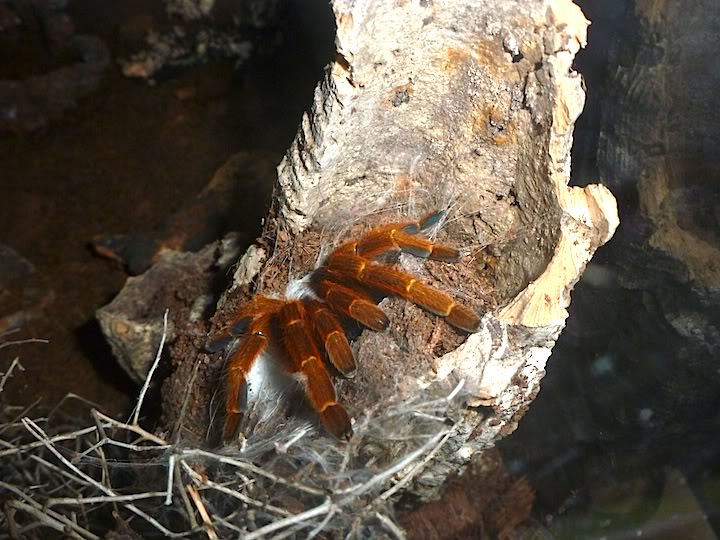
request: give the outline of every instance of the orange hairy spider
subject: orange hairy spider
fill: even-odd
[[[209,350],[218,350],[235,337],[239,337],[239,344],[229,355],[226,368],[227,388],[224,438],[227,442],[235,436],[247,398],[247,378],[257,358],[266,352],[271,342],[279,343],[286,358],[282,359],[282,368],[302,382],[308,400],[328,432],[339,438],[352,434],[350,417],[337,398],[325,361],[329,362],[344,377],[352,377],[356,369],[354,357],[342,321],[353,320],[374,331],[383,331],[389,326],[389,320],[378,304],[382,297],[391,295],[401,297],[447,320],[451,325],[468,332],[477,331],[480,320],[476,313],[455,301],[452,297],[424,283],[412,275],[376,260],[387,255],[396,255],[403,252],[419,257],[448,262],[458,262],[461,253],[455,248],[435,243],[418,234],[439,222],[446,212],[434,212],[419,221],[389,224],[373,229],[362,238],[341,244],[302,283],[297,299],[277,299],[259,295],[243,306],[227,327],[210,342]]]

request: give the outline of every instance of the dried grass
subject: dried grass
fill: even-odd
[[[0,410],[0,532],[0,538],[48,538],[49,529],[62,536],[79,539],[101,539],[113,529],[112,538],[153,537],[182,538],[242,538],[246,540],[273,538],[406,538],[394,517],[393,504],[404,488],[415,482],[456,430],[446,413],[461,396],[463,383],[408,401],[381,404],[355,421],[353,438],[345,445],[328,439],[300,420],[290,419],[273,434],[245,441],[244,447],[216,450],[188,447],[142,428],[140,421],[145,395],[161,358],[166,332],[130,420],[118,421],[92,408],[90,425],[84,425],[76,418],[66,418],[59,410],[47,418],[30,418],[30,410],[9,406]],[[20,365],[17,359],[0,379],[0,391]]]

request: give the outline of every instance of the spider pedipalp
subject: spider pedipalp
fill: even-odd
[[[258,358],[266,353],[271,343],[276,343],[284,358],[279,362],[283,370],[302,384],[308,402],[316,412],[326,430],[340,439],[349,437],[352,432],[350,416],[338,400],[328,367],[347,378],[354,376],[357,367],[346,331],[346,321],[353,320],[372,331],[382,331],[388,328],[389,318],[378,305],[384,296],[396,296],[407,300],[432,313],[446,319],[449,324],[464,331],[475,332],[481,322],[477,314],[445,293],[426,284],[418,278],[378,259],[401,253],[451,263],[460,260],[460,253],[457,249],[434,242],[419,234],[441,221],[444,212],[435,212],[418,221],[382,225],[371,230],[358,240],[345,242],[328,255],[321,265],[302,281],[307,292],[294,292],[291,299],[279,299],[258,295],[242,307],[226,328],[211,340],[208,348],[218,350],[236,338],[240,341],[229,353],[226,368],[227,388],[224,439],[230,441],[238,430],[245,402],[249,374]]]

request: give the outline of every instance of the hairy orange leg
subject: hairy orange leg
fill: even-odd
[[[374,263],[363,257],[343,253],[330,257],[325,267],[330,274],[339,278],[349,278],[358,282],[369,288],[404,298],[435,314],[446,318],[449,323],[456,327],[469,332],[477,331],[480,321],[479,317],[470,309],[458,303],[450,296],[426,284],[409,274],[388,266]]]
[[[431,213],[420,221],[389,224],[373,229],[365,236],[359,240],[343,244],[335,253],[347,253],[357,255],[369,259],[374,259],[389,253],[405,252],[418,257],[449,262],[457,262],[460,258],[460,252],[452,247],[434,243],[428,239],[418,235],[419,232],[434,225],[444,216],[445,211]]]
[[[264,314],[277,312],[284,303],[284,301],[263,296],[256,296],[239,310],[235,316],[225,328],[209,339],[206,348],[209,352],[217,352],[226,346],[236,337],[244,333],[257,318]]]
[[[279,313],[287,353],[292,363],[292,369],[303,377],[307,396],[310,403],[320,416],[322,423],[328,431],[339,438],[348,437],[352,431],[350,418],[347,412],[337,401],[334,386],[326,369],[315,341],[314,333],[303,303],[299,301],[285,303]]]
[[[234,337],[241,335],[248,327],[253,320],[262,315],[268,313],[276,313],[286,301],[260,295],[255,297],[242,307],[231,321],[227,328],[228,333]]]
[[[349,317],[359,322],[366,327],[376,331],[383,331],[389,326],[389,320],[383,311],[376,304],[372,298],[356,288],[352,289],[330,280],[322,279],[318,286],[320,294],[335,312]]]
[[[306,304],[309,316],[312,322],[318,338],[323,345],[328,358],[335,368],[344,376],[349,378],[354,376],[356,366],[353,353],[341,323],[325,304],[315,301],[308,301]]]
[[[238,347],[228,359],[226,371],[227,380],[226,413],[223,436],[225,441],[229,441],[237,432],[247,398],[247,378],[257,358],[266,351],[270,338],[272,314],[264,314],[251,322],[247,335],[241,341]]]
[[[372,231],[357,243],[356,254],[368,259],[374,259],[387,253],[400,252],[405,252],[418,257],[449,262],[457,262],[460,258],[460,253],[456,248],[434,243],[426,238],[405,232],[402,228],[392,228],[378,231]]]

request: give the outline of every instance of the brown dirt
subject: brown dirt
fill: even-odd
[[[3,400],[24,405],[39,398],[49,406],[71,391],[93,401],[109,414],[119,414],[129,406],[136,390],[116,364],[94,320],[94,310],[108,302],[121,288],[127,276],[115,263],[95,257],[88,248],[89,239],[98,234],[135,232],[153,229],[203,188],[217,168],[232,154],[240,150],[263,149],[281,155],[291,139],[305,103],[309,101],[314,83],[320,76],[323,58],[314,66],[312,54],[298,46],[293,33],[284,35],[287,46],[271,62],[257,57],[237,71],[228,63],[191,68],[153,86],[122,77],[114,61],[127,52],[129,43],[162,14],[160,2],[115,0],[101,3],[81,1],[71,3],[78,32],[100,36],[111,48],[113,63],[99,89],[40,133],[29,135],[0,134],[0,240],[34,264],[35,274],[19,288],[0,296],[0,318],[28,304],[27,297],[44,300],[40,317],[27,323],[13,338],[44,337],[51,342],[0,349],[0,373],[18,353],[25,371],[16,375],[3,391]],[[28,74],[25,66],[33,64],[26,58],[33,51],[19,34],[14,41],[24,64],[0,63],[0,80]]]
[[[527,522],[531,512],[534,496],[532,489],[525,478],[515,479],[505,469],[499,453],[495,448],[485,452],[480,460],[461,476],[450,480],[442,499],[425,504],[417,510],[400,514],[400,524],[407,529],[408,538],[421,538],[431,540],[451,540],[497,538],[502,539],[530,537],[519,532],[518,527]]]

